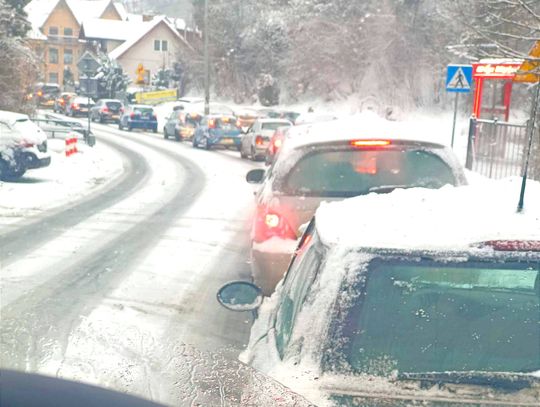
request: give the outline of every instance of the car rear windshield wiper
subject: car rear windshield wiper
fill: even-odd
[[[396,189],[407,189],[412,188],[419,187],[419,185],[384,185],[380,186],[374,186],[369,188],[367,192],[383,193],[387,193],[391,192]]]
[[[534,384],[540,384],[540,377],[536,377],[525,373],[517,373],[495,372],[464,371],[460,372],[441,372],[419,373],[402,373],[398,374],[398,380],[418,381],[433,384],[463,384],[484,386],[488,386],[497,389],[512,390],[516,391],[531,387]]]

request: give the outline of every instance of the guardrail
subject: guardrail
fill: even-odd
[[[89,146],[94,146],[96,141],[94,136],[91,131],[89,132],[87,128],[83,127],[80,122],[64,120],[56,118],[47,118],[43,119],[39,118],[31,120],[35,123],[52,138],[66,139],[72,137],[73,132],[81,134],[84,142]]]

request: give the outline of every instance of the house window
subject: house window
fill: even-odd
[[[57,64],[58,62],[58,49],[56,48],[50,48],[49,51],[49,63],[53,64]]]
[[[50,73],[49,74],[49,83],[53,83],[57,84],[59,83],[58,78],[58,73],[54,73],[52,72]]]
[[[160,51],[161,48],[160,47],[161,44],[159,40],[155,40],[154,43],[154,50],[156,51]]]
[[[168,49],[168,42],[166,40],[162,40],[164,41],[161,41],[161,50],[163,51],[167,51]]]
[[[53,26],[49,27],[49,35],[53,36],[57,36],[59,32],[58,27],[54,27]]]
[[[64,36],[72,37],[73,35],[73,29],[71,28],[64,28]]]
[[[71,65],[73,62],[73,53],[72,49],[65,49],[64,52],[64,64],[69,65]]]

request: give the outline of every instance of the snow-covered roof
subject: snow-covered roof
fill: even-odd
[[[421,123],[413,123],[397,122],[386,120],[371,112],[366,112],[359,114],[336,120],[294,126],[289,130],[284,148],[288,149],[292,149],[312,144],[351,140],[352,139],[388,139],[411,140],[421,141],[435,143],[439,140],[439,135],[433,135],[433,127],[426,127]]]
[[[112,51],[108,56],[112,59],[117,59],[135,45],[150,32],[161,23],[165,24],[178,39],[182,42],[188,47],[191,48],[191,47],[171,24],[165,16],[160,16],[155,18],[146,25],[144,27],[128,40]]]
[[[116,40],[126,41],[135,36],[142,30],[144,30],[144,27],[151,23],[145,22],[122,21],[105,19],[94,18],[92,19],[86,19],[83,21],[81,30],[83,31],[86,38],[94,38]]]
[[[127,13],[125,18],[127,21],[138,22],[143,22],[144,20],[144,16],[140,14],[131,13]]]
[[[317,229],[323,242],[331,245],[338,244],[345,247],[364,247],[415,250],[466,250],[476,243],[494,240],[540,240],[540,182],[528,181],[524,213],[516,212],[521,183],[520,177],[496,181],[488,180],[481,184],[458,187],[447,186],[439,190],[423,189],[419,188],[396,190],[389,194],[372,194],[339,202],[321,204],[316,213]]]
[[[123,3],[119,2],[114,2],[114,5],[118,13],[122,19],[122,20],[126,20],[128,15],[128,13]]]
[[[112,0],[65,0],[79,24],[84,20],[91,18],[99,18],[103,13],[111,1]],[[32,25],[33,28],[37,29],[41,28],[60,0],[33,0],[26,5],[24,9],[28,16],[28,20]],[[122,9],[125,15],[125,8],[119,9],[119,3],[113,3],[120,15],[122,15]]]

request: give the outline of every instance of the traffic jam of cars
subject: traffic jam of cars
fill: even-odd
[[[254,187],[254,213],[251,227],[249,260],[252,278],[228,282],[216,293],[218,302],[229,311],[250,313],[255,318],[247,348],[240,354],[240,361],[281,382],[310,401],[321,405],[483,405],[487,397],[491,405],[537,405],[540,398],[540,183],[528,181],[526,211],[517,213],[515,206],[522,181],[514,178],[496,181],[469,182],[468,173],[450,147],[433,141],[417,128],[408,128],[370,112],[342,117],[329,113],[296,113],[283,109],[236,108],[216,103],[209,104],[210,114],[204,115],[205,106],[201,98],[181,98],[165,111],[160,105],[128,104],[114,99],[90,100],[72,93],[59,93],[53,104],[42,104],[57,115],[41,110],[33,122],[27,115],[0,111],[1,141],[10,147],[2,153],[1,176],[6,181],[22,177],[25,171],[51,165],[46,136],[60,126],[83,135],[85,121],[68,121],[75,116],[140,137],[159,137],[201,150],[221,150],[242,160],[262,162],[246,173],[245,180]]]

